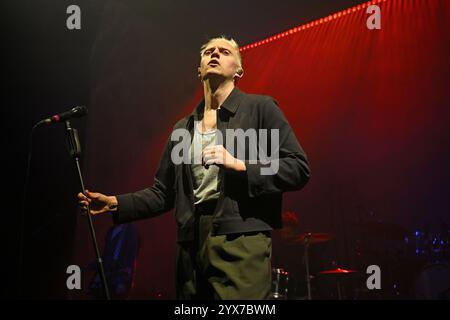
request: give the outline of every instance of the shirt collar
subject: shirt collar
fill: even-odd
[[[225,109],[231,113],[234,114],[236,113],[242,99],[244,95],[244,93],[236,87],[234,87],[230,94],[228,96],[220,107],[221,109]],[[201,100],[201,101],[193,111],[190,116],[194,116],[198,114],[200,119],[203,114],[204,106],[204,99]]]

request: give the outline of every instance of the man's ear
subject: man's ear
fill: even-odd
[[[201,81],[202,80],[201,77],[201,73],[200,68],[199,66],[197,70],[198,72],[198,77]]]
[[[239,78],[238,79],[242,78],[243,74],[244,74],[244,70],[240,67],[239,67],[235,74],[235,78]]]

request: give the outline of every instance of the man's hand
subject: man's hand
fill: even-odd
[[[204,165],[213,165],[211,164],[223,165],[227,169],[238,171],[246,171],[245,163],[241,160],[235,158],[221,145],[214,146],[210,146],[205,148],[202,153],[202,157]]]
[[[95,215],[117,210],[118,202],[116,196],[107,196],[103,194],[95,192],[90,192],[87,190],[84,191],[86,192],[78,194],[79,204],[83,210],[87,210],[87,207],[89,204],[90,214]]]

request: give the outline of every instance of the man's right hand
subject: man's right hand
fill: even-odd
[[[95,215],[118,210],[117,209],[118,203],[116,196],[107,196],[103,194],[95,192],[90,192],[87,190],[84,191],[86,192],[78,194],[79,204],[83,210],[87,210],[89,204],[90,214]]]

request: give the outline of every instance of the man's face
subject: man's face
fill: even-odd
[[[239,63],[236,51],[231,44],[224,40],[213,40],[208,44],[201,57],[200,66],[198,69],[200,79],[205,80],[211,77],[220,77],[228,79],[233,79],[240,71]]]

